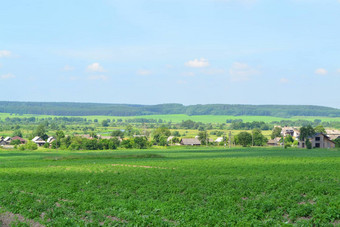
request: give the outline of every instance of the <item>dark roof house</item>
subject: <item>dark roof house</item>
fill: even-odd
[[[197,145],[201,145],[201,142],[196,138],[183,138],[182,140],[181,138],[180,144],[183,145],[190,145],[192,146]]]

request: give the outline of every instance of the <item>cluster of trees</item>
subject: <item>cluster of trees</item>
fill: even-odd
[[[52,115],[65,116],[82,116],[93,115],[116,116],[131,116],[169,114],[205,115],[226,115],[239,116],[243,115],[258,116],[274,116],[281,117],[304,116],[319,116],[340,117],[340,110],[338,109],[326,107],[314,106],[274,105],[237,105],[219,104],[193,105],[185,106],[181,104],[142,105],[118,104],[106,104],[84,103],[31,102],[12,102],[0,101],[0,112],[4,113],[27,114]]]
[[[246,132],[241,132],[237,135],[235,137],[235,144],[240,145],[244,146],[242,147],[253,146],[265,146],[268,141],[268,140],[262,133],[260,129],[254,129],[253,128],[252,133]]]

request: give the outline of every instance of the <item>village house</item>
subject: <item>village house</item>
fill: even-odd
[[[330,129],[332,130],[326,130],[326,134],[331,140],[340,139],[340,131],[338,130]]]
[[[277,137],[273,139],[268,141],[267,144],[269,146],[279,146],[283,144],[280,143],[281,137]]]
[[[298,129],[293,127],[289,127],[285,126],[287,127],[283,127],[281,131],[281,135],[284,137],[289,136],[287,135],[291,135],[291,136],[296,138],[299,137],[300,133]]]
[[[201,142],[196,138],[183,138],[182,140],[181,138],[180,144],[183,145],[197,146],[201,145]]]
[[[49,143],[49,144],[56,140],[54,137],[50,137],[47,139],[47,143]]]
[[[316,134],[308,138],[310,141],[312,145],[312,148],[334,148],[335,146],[335,144],[329,137],[322,133],[316,133]],[[305,141],[301,141],[300,139],[298,146],[300,148],[306,148],[306,146]]]
[[[31,140],[39,146],[42,146],[46,143],[43,139],[38,136],[35,137]]]
[[[25,144],[26,142],[27,141],[22,138],[18,136],[16,136],[12,138],[12,141],[17,140],[19,140],[21,144]]]
[[[10,145],[10,144],[12,140],[12,138],[11,137],[7,137],[2,140],[7,144],[4,145]]]

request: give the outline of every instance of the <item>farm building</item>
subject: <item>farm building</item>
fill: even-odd
[[[2,140],[7,144],[4,145],[10,145],[10,144],[12,140],[12,138],[11,137],[7,137]]]
[[[181,138],[180,144],[183,145],[187,145],[196,146],[201,145],[201,142],[196,138],[183,138],[182,140]]]
[[[300,134],[299,130],[297,128],[291,127],[283,127],[281,131],[281,135],[285,137],[289,135],[291,135],[293,137],[298,137]]]
[[[331,129],[333,130],[326,130],[326,135],[332,140],[339,139],[340,137],[340,132],[339,130],[335,130]]]
[[[46,143],[43,139],[38,136],[35,137],[31,140],[39,146],[42,146]]]
[[[279,146],[282,144],[280,143],[281,137],[277,137],[273,139],[268,141],[267,144],[269,146]]]
[[[26,142],[27,141],[22,138],[18,136],[16,136],[11,139],[13,140],[18,140],[22,143],[20,144],[25,144]]]
[[[51,143],[56,140],[55,139],[54,137],[50,137],[47,139],[47,143]]]
[[[322,133],[316,133],[314,136],[310,137],[309,138],[310,141],[312,145],[312,148],[334,148],[335,146],[335,144],[329,137]],[[299,141],[299,148],[306,148],[306,146],[305,141]]]

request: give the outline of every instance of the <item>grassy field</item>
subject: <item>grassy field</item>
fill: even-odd
[[[310,226],[315,225],[339,225],[340,217],[339,179],[340,175],[340,150],[311,150],[251,148],[244,149],[238,148],[227,150],[212,148],[172,148],[168,149],[133,150],[129,151],[123,150],[104,152],[68,152],[64,151],[32,152],[0,151],[0,214],[0,221],[16,214],[21,222],[38,223],[48,226],[75,226],[122,225],[167,226],[238,225],[242,226],[257,225],[271,226],[276,225],[293,224]]]
[[[107,119],[124,119],[122,120],[128,119],[141,118],[152,119],[156,119],[156,120],[160,119],[164,120],[168,122],[171,121],[175,123],[183,122],[181,120],[192,120],[197,122],[210,123],[226,123],[226,119],[242,119],[244,122],[261,121],[268,123],[273,121],[290,120],[300,120],[298,119],[314,121],[315,119],[319,119],[323,121],[340,121],[339,117],[335,118],[327,117],[312,117],[298,116],[290,118],[284,118],[265,116],[238,116],[216,115],[200,115],[190,116],[182,114],[176,114],[174,115],[148,115],[127,117],[109,116],[80,116],[80,117],[92,120],[96,119],[100,121]],[[8,117],[35,117],[40,118],[57,117],[59,116],[43,115],[17,115],[13,114],[13,115],[6,113],[0,113],[0,119],[4,119]]]

